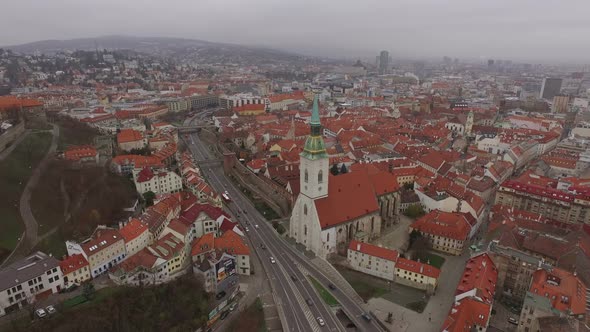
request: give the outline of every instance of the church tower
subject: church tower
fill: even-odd
[[[320,121],[318,102],[318,95],[316,94],[314,98],[310,125],[311,129],[310,135],[307,137],[303,151],[300,155],[300,193],[313,200],[328,196],[329,158],[327,154],[322,136],[322,127]]]
[[[472,133],[472,129],[474,122],[474,115],[473,111],[470,111],[468,114],[465,127],[465,133],[467,137],[470,137]]]

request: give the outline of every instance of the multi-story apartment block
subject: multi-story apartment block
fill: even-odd
[[[174,172],[165,170],[153,170],[148,167],[146,167],[139,171],[135,170],[134,173],[134,180],[138,193],[143,194],[149,191],[153,192],[157,194],[176,193],[182,191],[182,178]]]
[[[91,274],[93,278],[106,272],[112,267],[120,263],[126,256],[126,251],[125,242],[123,237],[118,230],[105,227],[100,225],[95,231],[90,238],[81,243],[66,241],[66,247],[70,256],[77,254],[83,255],[89,263]]]
[[[0,270],[0,316],[17,310],[35,301],[37,296],[44,294],[51,294],[59,292],[64,286],[63,276],[57,259],[41,252],[37,252],[8,266]]]

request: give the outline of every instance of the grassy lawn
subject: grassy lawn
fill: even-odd
[[[372,298],[381,297],[388,292],[387,288],[378,285],[371,279],[376,279],[358,272],[347,269],[341,267],[337,267],[338,270],[342,275],[350,284],[357,293],[366,301]]]
[[[435,254],[427,252],[421,252],[416,255],[416,259],[420,259],[420,262],[426,263],[435,267],[439,269],[442,267],[445,261],[445,258]]]
[[[229,326],[228,331],[259,332],[267,331],[267,330],[264,318],[263,305],[261,299],[257,297],[257,300],[243,311],[239,313],[239,317],[234,319]]]
[[[315,279],[313,277],[309,276],[309,278],[312,283],[323,299],[329,306],[335,306],[339,305],[339,303],[332,295],[328,290],[326,290],[324,286]]]
[[[51,133],[44,132],[40,133],[32,133],[25,138],[6,159],[0,161],[0,199],[3,203],[0,206],[0,253],[13,250],[16,245],[24,229],[19,210],[19,202],[21,194],[32,172],[44,156],[48,149],[51,142]]]
[[[255,208],[268,220],[272,220],[280,218],[279,217],[279,215],[263,201],[254,201]]]

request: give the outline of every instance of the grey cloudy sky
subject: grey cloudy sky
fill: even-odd
[[[271,46],[313,54],[335,56],[367,56],[383,49],[389,50],[394,56],[412,58],[448,55],[454,57],[485,58],[489,57],[519,60],[540,60],[587,61],[590,50],[588,39],[590,35],[590,0],[324,0],[52,0],[6,0],[0,7],[4,13],[0,22],[0,45],[10,45],[46,39],[64,39],[115,34],[193,38],[214,41]]]

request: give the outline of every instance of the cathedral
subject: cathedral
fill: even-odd
[[[317,95],[314,100],[310,126],[311,131],[306,140],[304,148],[300,156],[300,192],[293,209],[290,221],[290,236],[320,257],[326,258],[329,254],[344,253],[351,240],[368,242],[380,235],[383,220],[392,218],[399,208],[399,186],[395,177],[390,173],[379,170],[369,164],[363,164],[353,168],[351,172],[335,176],[330,173],[330,160],[325,148],[319,114],[318,100]]]

